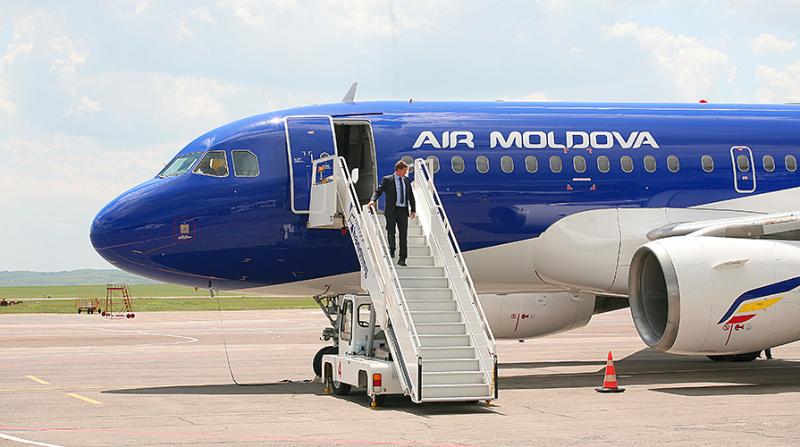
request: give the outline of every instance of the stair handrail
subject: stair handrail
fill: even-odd
[[[350,200],[355,202],[355,216],[363,236],[370,239],[366,247],[374,267],[373,271],[378,273],[376,281],[384,298],[392,297],[398,306],[406,327],[411,329],[412,335],[412,346],[416,359],[421,360],[421,344],[415,325],[408,314],[409,308],[397,272],[389,254],[387,242],[380,234],[375,234],[376,230],[381,228],[377,215],[377,208],[368,205],[361,207],[357,192],[353,183],[347,163],[343,157],[339,157],[338,167],[342,170],[340,174],[346,183],[349,192]],[[407,362],[403,362],[402,369],[409,388],[413,395],[414,388],[410,373],[407,367]],[[372,250],[377,246],[380,251],[380,256]],[[417,387],[421,388],[422,384],[418,382]],[[367,209],[367,213],[363,213],[363,209]],[[390,260],[385,263],[380,260]]]
[[[424,198],[430,207],[435,210],[448,236],[448,239],[454,252],[462,274],[468,285],[472,300],[477,310],[489,342],[489,355],[494,356],[496,349],[496,342],[487,318],[479,299],[470,273],[468,269],[458,242],[443,206],[441,199],[435,186],[426,161],[422,159],[416,159],[414,163],[415,167],[415,175],[414,182],[418,180],[417,174],[421,172],[422,176],[420,186],[424,186],[430,196]],[[440,243],[435,238],[431,238],[438,247]],[[433,197],[433,204],[428,200]],[[444,250],[440,251],[444,254]]]

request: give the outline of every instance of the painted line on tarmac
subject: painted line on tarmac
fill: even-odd
[[[170,334],[149,332],[137,330],[122,330],[103,328],[98,329],[102,331],[113,332],[118,332],[132,334],[166,337],[180,339],[180,341],[163,343],[145,344],[135,345],[131,347],[139,347],[162,346],[194,343],[198,341],[198,339],[193,337]]]
[[[44,447],[64,447],[64,446],[53,444],[38,442],[25,439],[10,435],[2,433],[0,433],[0,439],[5,439],[9,441],[23,444],[39,446]]]
[[[102,404],[102,402],[86,397],[76,393],[65,393],[67,396],[75,398],[86,402],[91,404],[98,405]]]
[[[46,385],[50,385],[50,383],[36,376],[32,375],[26,375],[25,377],[39,384]]]

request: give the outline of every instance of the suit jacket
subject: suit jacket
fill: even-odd
[[[385,193],[386,195],[386,199],[385,214],[393,214],[395,211],[397,199],[397,191],[394,176],[394,174],[390,174],[382,178],[382,179],[371,199],[371,200],[376,202],[381,195]],[[402,178],[406,185],[406,201],[410,212],[416,212],[416,205],[410,179],[407,176]]]

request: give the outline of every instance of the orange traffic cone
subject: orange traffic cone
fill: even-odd
[[[607,364],[605,370],[605,374],[603,384],[603,386],[595,388],[596,392],[607,393],[616,393],[623,392],[626,390],[618,386],[618,382],[616,377],[615,368],[611,351],[609,351],[607,359]]]

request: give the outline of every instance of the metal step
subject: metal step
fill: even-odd
[[[458,371],[436,372],[426,372],[423,367],[423,390],[428,385],[436,385],[447,384],[451,385],[458,384],[484,384],[484,375],[480,370],[472,371]]]
[[[438,322],[436,323],[420,323],[415,321],[418,335],[466,335],[466,324],[461,322],[449,323]]]
[[[439,288],[404,288],[403,292],[407,300],[412,301],[412,300],[433,301],[446,299],[451,300],[453,299],[452,290]]]
[[[406,288],[436,288],[447,289],[449,286],[449,280],[444,277],[437,278],[435,277],[422,277],[402,278],[401,276],[400,281],[401,287]]]
[[[456,311],[457,307],[457,303],[453,299],[446,301],[435,301],[431,302],[417,301],[407,301],[408,305],[409,312],[424,311]]]
[[[409,235],[407,238],[407,245],[408,247],[417,246],[422,246],[426,247],[428,246],[428,242],[426,237],[421,235],[419,236],[413,236]]]
[[[407,266],[435,266],[435,261],[432,256],[409,256],[406,260]]]
[[[420,343],[422,347],[465,347],[470,346],[470,335],[419,335]]]
[[[433,372],[456,371],[479,371],[480,369],[479,360],[472,358],[466,358],[464,359],[428,359],[424,360],[423,367],[424,371]]]
[[[490,386],[487,384],[444,384],[434,385],[436,384],[426,385],[423,382],[422,393],[422,400],[442,398],[472,398],[464,400],[473,400],[491,399],[494,397],[490,393]]]
[[[434,266],[400,266],[396,268],[399,278],[424,277],[432,277],[437,278],[441,277],[443,278],[445,274],[444,267]]]
[[[443,312],[429,311],[411,311],[411,320],[417,325],[427,323],[458,323],[462,322],[461,313],[456,311],[447,311]]]
[[[461,346],[459,347],[423,347],[421,350],[422,357],[424,362],[432,360],[470,359],[471,358],[475,358],[475,352],[473,347]]]
[[[430,256],[431,254],[430,247],[426,246],[418,246],[408,245],[408,256],[412,257],[413,256]]]

